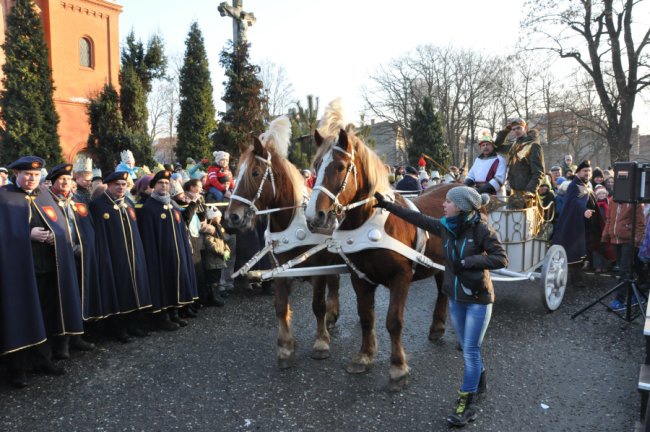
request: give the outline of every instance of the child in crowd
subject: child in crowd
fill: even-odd
[[[229,199],[234,189],[234,179],[231,171],[229,167],[229,153],[222,151],[215,151],[213,154],[216,162],[209,167],[208,172],[206,188],[210,196],[217,202],[223,201]]]
[[[206,290],[208,305],[223,306],[224,302],[221,296],[222,292],[219,291],[219,284],[221,277],[221,270],[227,267],[226,263],[230,257],[230,249],[227,243],[229,236],[221,225],[222,214],[216,206],[212,205],[207,205],[205,222],[202,226],[201,231],[204,237],[204,254],[203,261],[205,276]]]
[[[615,258],[613,248],[611,244],[601,239],[598,250],[593,250],[593,267],[595,273],[601,273],[607,271],[611,263]],[[597,200],[597,209],[601,217],[598,219],[601,225],[600,228],[602,232],[605,228],[609,205],[608,192],[604,185],[598,184],[595,188],[594,192]]]

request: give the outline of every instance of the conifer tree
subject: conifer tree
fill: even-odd
[[[443,166],[447,166],[451,160],[451,151],[444,141],[444,134],[441,120],[439,115],[434,111],[432,101],[430,97],[425,97],[421,106],[417,106],[411,124],[411,142],[407,148],[408,159],[410,163],[416,163],[423,153],[425,154]]]
[[[133,30],[127,37],[125,46],[122,50],[121,57],[120,83],[121,87],[120,100],[120,108],[124,123],[131,137],[131,144],[127,146],[133,152],[137,165],[154,163],[152,143],[147,131],[148,110],[147,105],[147,98],[152,88],[152,81],[165,75],[166,61],[163,50],[163,44],[159,36],[154,36],[149,40],[146,51],[142,42],[136,39]]]
[[[62,162],[61,147],[57,130],[59,118],[55,110],[53,98],[54,88],[51,69],[49,65],[49,51],[46,43],[41,19],[35,11],[32,0],[17,0],[7,18],[6,25],[6,38],[3,47],[6,60],[2,68],[4,73],[2,84],[3,89],[0,93],[0,105],[4,126],[0,148],[0,161],[9,162],[23,155],[35,155],[45,158],[49,166]]]
[[[94,164],[100,167],[104,173],[114,170],[120,160],[119,152],[130,147],[131,139],[127,130],[124,126],[119,106],[119,97],[115,88],[107,83],[99,95],[91,100],[88,109],[91,131],[88,140],[88,151],[92,156]]]
[[[212,144],[209,134],[215,130],[216,124],[215,116],[216,112],[212,97],[213,88],[211,82],[207,56],[202,35],[197,23],[193,22],[186,41],[186,48],[184,62],[180,72],[179,80],[180,88],[180,110],[177,127],[178,142],[176,148],[176,156],[179,161],[183,162],[189,157],[200,159],[204,157],[210,157]]]
[[[225,113],[221,113],[222,119],[213,138],[218,149],[227,151],[233,155],[239,154],[239,143],[248,144],[252,142],[252,134],[256,135],[262,132],[267,115],[264,109],[263,84],[256,74],[259,68],[249,62],[248,48],[249,44],[241,43],[235,46],[231,44],[232,50],[224,49],[220,56],[220,64],[225,70],[227,80],[224,84],[224,93],[222,100],[226,103],[228,108]]]

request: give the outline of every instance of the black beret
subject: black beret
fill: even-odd
[[[591,167],[591,163],[590,160],[583,160],[578,166],[576,170],[576,173],[582,169]]]
[[[592,173],[592,178],[600,177],[604,177],[603,171],[599,168],[595,168]]]
[[[41,168],[45,167],[45,162],[42,158],[35,156],[24,156],[15,161],[7,167],[14,170],[41,170]]]
[[[410,166],[406,166],[405,169],[405,173],[414,175],[418,175],[418,172],[414,167]]]
[[[154,188],[155,185],[159,180],[164,179],[169,180],[171,176],[171,172],[167,170],[161,170],[156,173],[149,183],[150,188]]]
[[[103,183],[107,184],[113,181],[121,180],[125,180],[126,181],[129,176],[128,172],[117,171],[109,174],[104,178]]]
[[[51,169],[51,170],[45,179],[54,182],[59,177],[63,175],[72,175],[72,164],[60,164]]]

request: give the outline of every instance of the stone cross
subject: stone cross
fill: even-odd
[[[233,5],[231,7],[227,2],[223,2],[217,7],[222,17],[226,16],[233,19],[233,43],[235,46],[241,42],[246,44],[247,40],[247,28],[255,24],[256,19],[253,13],[243,11],[243,0],[232,0]]]

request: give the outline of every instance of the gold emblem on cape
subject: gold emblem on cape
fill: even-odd
[[[110,217],[111,216],[107,213],[104,213],[103,216],[104,219],[108,220]]]
[[[168,216],[164,213],[161,214],[161,219],[166,219],[167,217]]]

